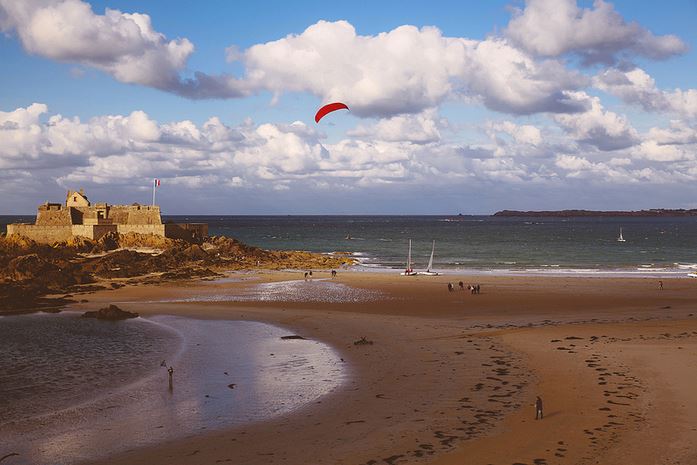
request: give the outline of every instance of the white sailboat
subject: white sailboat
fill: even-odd
[[[622,230],[621,226],[620,228],[619,235],[617,239],[618,242],[626,242],[626,241],[623,237]]]
[[[412,268],[412,261],[411,257],[412,245],[411,239],[409,239],[409,244],[407,262],[405,271],[400,275],[407,276],[413,276],[417,274]]]
[[[433,266],[434,253],[435,249],[435,241],[434,239],[432,246],[432,250],[428,264],[426,271],[418,272],[419,275],[432,276],[437,276],[440,274],[431,270]]]

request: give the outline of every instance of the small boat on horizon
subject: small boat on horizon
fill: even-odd
[[[414,276],[418,273],[414,271],[412,267],[412,260],[411,256],[412,246],[412,242],[410,238],[409,240],[408,255],[406,264],[406,268],[404,272],[401,273],[402,276]]]
[[[431,276],[437,276],[440,274],[431,270],[433,266],[434,253],[435,249],[435,241],[434,239],[432,246],[432,250],[426,271],[419,272],[416,274],[420,275]]]
[[[627,241],[623,238],[622,229],[620,226],[619,235],[617,239],[618,242],[625,242]]]

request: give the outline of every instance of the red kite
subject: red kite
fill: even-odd
[[[329,113],[337,110],[344,109],[349,110],[348,106],[340,102],[336,102],[325,105],[318,110],[315,116],[316,123],[318,123],[325,115]]]

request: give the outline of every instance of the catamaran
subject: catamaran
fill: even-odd
[[[412,267],[412,261],[411,257],[412,245],[411,239],[409,239],[409,244],[407,262],[405,271],[400,275],[407,276],[413,276],[417,274],[418,273],[414,271]]]
[[[620,228],[619,235],[617,239],[618,242],[623,242],[627,241],[623,238],[622,230],[621,226]]]
[[[434,276],[438,276],[440,274],[431,270],[433,266],[434,253],[435,249],[435,241],[434,239],[432,246],[432,250],[428,264],[426,271],[418,272],[418,275]]]

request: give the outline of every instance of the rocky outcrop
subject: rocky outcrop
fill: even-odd
[[[97,311],[88,311],[83,314],[82,317],[87,318],[94,318],[102,320],[116,321],[139,317],[139,314],[134,312],[129,312],[121,309],[115,305],[112,304],[107,307],[102,308]]]
[[[124,235],[109,233],[97,241],[77,237],[51,245],[39,244],[17,235],[0,236],[0,309],[33,309],[50,305],[50,300],[43,297],[49,294],[72,293],[91,290],[96,283],[113,288],[123,283],[110,281],[128,279],[129,284],[135,281],[143,283],[160,283],[166,281],[204,278],[218,276],[220,271],[262,269],[278,270],[285,269],[330,269],[353,263],[349,257],[340,255],[331,256],[299,251],[270,251],[247,245],[228,237],[210,237],[198,244],[156,236],[131,233]],[[66,300],[56,300],[56,305],[64,305]]]

